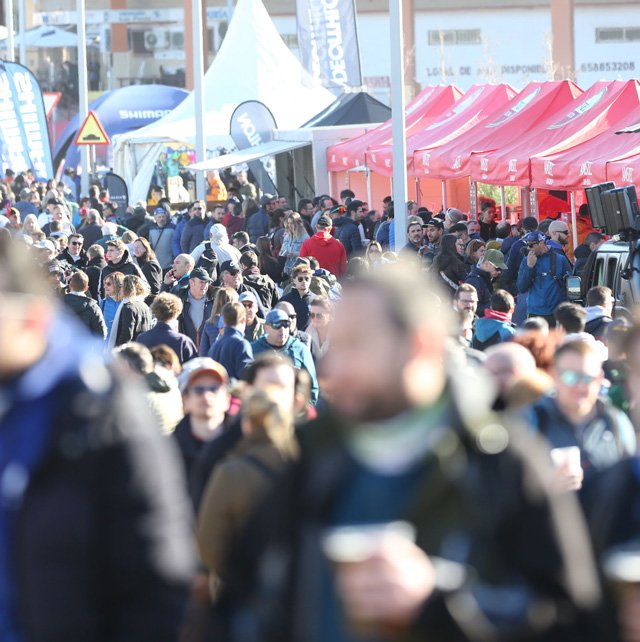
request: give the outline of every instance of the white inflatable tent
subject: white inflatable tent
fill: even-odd
[[[232,149],[234,145],[229,133],[231,115],[239,104],[249,100],[261,101],[273,113],[278,129],[296,129],[334,101],[334,95],[326,89],[315,85],[298,60],[282,40],[261,0],[238,0],[229,28],[221,46],[204,79],[206,148],[211,151],[221,147]],[[124,178],[129,188],[130,202],[145,200],[155,164],[166,143],[171,141],[195,145],[194,96],[192,92],[180,105],[165,117],[139,130],[115,137],[113,144],[114,171]]]

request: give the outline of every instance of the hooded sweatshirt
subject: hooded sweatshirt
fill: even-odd
[[[211,247],[217,257],[219,265],[229,260],[239,262],[241,255],[240,251],[236,248],[229,244],[229,240],[227,230],[224,225],[217,223],[212,226],[210,232]],[[191,254],[197,265],[200,258],[205,249],[205,241],[194,249]]]
[[[347,266],[347,260],[346,251],[344,245],[335,239],[328,230],[322,230],[303,242],[300,253],[300,257],[312,256],[317,259],[321,268],[340,278],[345,274]]]

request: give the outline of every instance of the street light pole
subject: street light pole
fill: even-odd
[[[77,10],[77,31],[78,43],[77,47],[78,71],[79,105],[79,118],[80,126],[83,125],[88,115],[88,93],[87,70],[86,39],[86,29],[85,0],[77,0],[76,4]],[[90,150],[88,145],[80,145],[81,165],[82,170],[81,177],[81,196],[88,196],[90,179],[89,154]]]
[[[8,31],[7,42],[7,60],[12,62],[15,61],[14,23],[14,9],[13,0],[5,0],[6,27]]]
[[[20,39],[19,43],[20,59],[20,64],[26,67],[27,66],[26,57],[26,0],[21,0],[18,4],[19,35]]]
[[[203,87],[204,74],[203,31],[202,0],[192,0],[192,12],[194,87],[195,119],[195,140],[196,162],[206,161],[206,145],[204,127],[204,117],[205,113]],[[205,177],[204,171],[196,171],[196,199],[206,200]]]
[[[407,213],[406,144],[405,111],[404,53],[404,44],[402,25],[403,21],[402,0],[389,0],[391,60],[392,122],[393,156],[393,199],[394,205],[395,251],[399,250],[407,244]]]

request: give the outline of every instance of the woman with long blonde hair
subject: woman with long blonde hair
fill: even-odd
[[[293,212],[286,217],[284,222],[285,232],[282,247],[280,251],[280,256],[285,258],[284,273],[290,276],[296,260],[299,256],[302,244],[309,236],[306,231],[302,218],[299,213]]]

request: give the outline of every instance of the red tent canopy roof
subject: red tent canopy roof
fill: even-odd
[[[407,136],[407,157],[409,173],[413,173],[413,161],[415,150],[423,147],[442,145],[471,128],[491,114],[498,108],[503,107],[516,95],[516,91],[509,85],[504,83],[495,85],[473,85],[451,109],[429,124],[420,128],[417,132]],[[392,172],[392,146],[391,141],[387,143],[369,147],[366,153],[366,164],[376,173],[390,176]]]
[[[391,141],[392,129],[392,121],[389,120],[357,137],[342,142],[327,148],[327,166],[329,171],[342,171],[363,165],[365,161],[365,152],[369,146],[381,144]],[[461,90],[454,86],[428,86],[406,106],[406,128],[408,133],[427,125],[451,108],[462,95]]]
[[[554,115],[524,136],[518,138],[512,145],[500,148],[494,152],[471,155],[471,176],[474,180],[490,183],[530,186],[530,166],[529,159],[533,156],[553,154],[581,143],[596,136],[622,120],[640,104],[639,85],[638,81],[602,81],[593,85],[590,89],[567,106],[562,116]],[[553,165],[548,164],[544,167],[548,178],[553,178]]]
[[[419,149],[414,153],[414,167],[417,175],[445,179],[469,176],[469,161],[472,153],[484,153],[497,150],[546,120],[551,114],[555,114],[583,92],[574,82],[564,81],[531,82],[503,108],[497,110],[475,127],[465,132],[444,145]]]
[[[622,126],[637,122],[640,118],[640,107],[636,107],[622,121],[615,124],[601,134],[587,141],[558,153],[542,156],[531,157],[531,184],[535,187],[545,187],[553,189],[579,190],[607,180],[607,162],[624,159],[640,154],[640,136],[620,136],[615,133]],[[551,176],[544,172],[550,162],[554,168]]]

